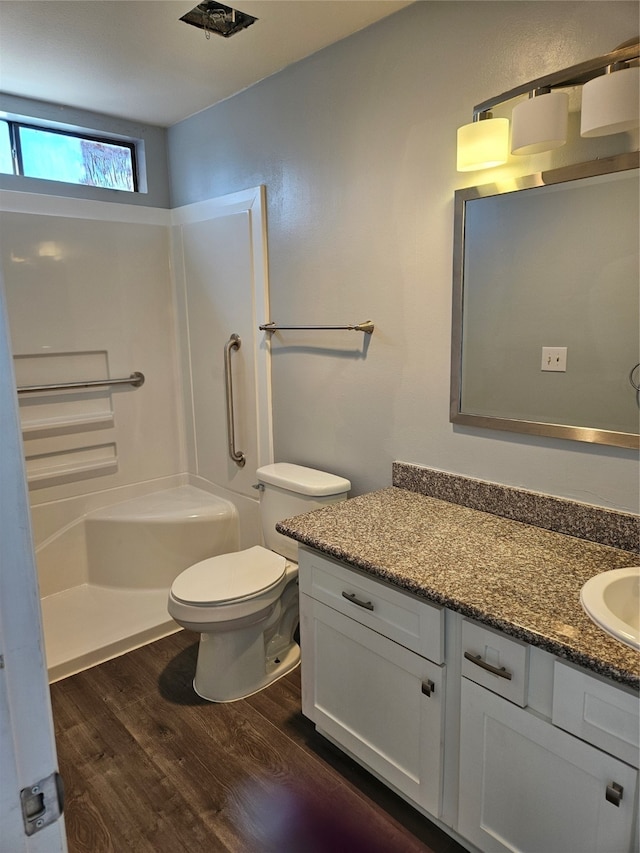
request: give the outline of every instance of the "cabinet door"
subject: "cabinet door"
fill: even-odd
[[[305,694],[305,713],[315,721],[317,728],[400,792],[435,816],[440,813],[443,737],[444,669],[303,594],[301,607],[303,686]]]
[[[637,770],[553,726],[549,723],[463,678],[461,704],[459,833],[484,851],[519,851],[529,853],[631,853]],[[614,783],[623,787],[622,799],[618,806],[606,799],[607,787]]]

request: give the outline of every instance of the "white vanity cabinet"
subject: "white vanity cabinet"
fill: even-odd
[[[591,744],[606,741],[630,758],[637,754],[638,698],[556,660],[551,720],[528,707],[526,645],[465,620],[462,631],[463,669],[461,700],[459,798],[458,833],[482,850],[534,853],[626,853],[634,852],[634,820],[637,797],[637,769]],[[552,723],[557,720],[570,730],[578,731],[578,738]],[[596,732],[589,738],[588,725]],[[582,692],[571,682],[577,680]]]
[[[400,592],[314,553],[302,551],[300,563],[300,620],[303,661],[302,704],[304,714],[315,722],[317,729],[403,795],[436,817],[441,808],[445,671],[442,609]]]
[[[637,693],[496,630],[428,602],[309,549],[300,548],[300,615],[302,658],[302,709],[321,732],[475,852],[495,853],[639,853],[638,781],[640,705]]]

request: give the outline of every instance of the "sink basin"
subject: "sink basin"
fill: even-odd
[[[581,603],[588,616],[601,628],[627,645],[640,649],[640,566],[636,566],[607,571],[593,577],[583,585],[581,592]]]

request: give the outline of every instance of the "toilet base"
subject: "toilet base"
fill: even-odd
[[[202,634],[201,636],[193,688],[197,695],[208,701],[222,703],[237,701],[248,697],[260,691],[296,668],[300,662],[300,647],[295,642],[276,656],[265,659],[264,642],[262,632],[255,641],[245,648],[239,657],[236,643],[225,644],[225,639],[231,636],[223,634]],[[231,653],[229,665],[225,664],[224,657]]]

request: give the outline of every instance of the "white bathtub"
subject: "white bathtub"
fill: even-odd
[[[189,485],[181,485],[114,504],[83,516],[48,538],[36,551],[49,679],[55,681],[180,629],[167,614],[168,591],[174,578],[188,566],[207,557],[236,550],[240,547],[238,511],[232,502]]]

